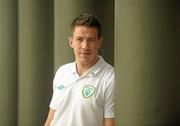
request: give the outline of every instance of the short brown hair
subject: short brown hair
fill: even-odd
[[[72,21],[71,26],[71,30],[73,31],[76,26],[80,26],[91,27],[95,27],[97,30],[99,39],[101,36],[101,24],[98,18],[94,15],[87,13],[83,13],[85,14],[82,14],[78,16]]]

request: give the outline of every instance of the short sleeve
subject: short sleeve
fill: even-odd
[[[56,73],[54,77],[53,84],[53,93],[51,101],[49,107],[52,109],[57,110],[58,109],[59,101],[58,103],[59,99],[58,101],[59,98],[58,93],[56,87],[57,87],[57,83],[58,77],[60,72],[58,72],[62,69],[60,68],[59,68]]]
[[[49,106],[51,109],[57,110],[58,108],[58,101],[57,96],[55,91],[53,91],[53,94],[52,99]]]
[[[114,118],[115,117],[115,113],[114,110],[115,106],[114,95],[115,95],[114,90],[114,81],[115,83],[114,78],[109,84],[105,92],[105,101],[104,114],[104,118]]]

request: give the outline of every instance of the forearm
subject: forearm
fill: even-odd
[[[105,118],[104,121],[104,126],[115,126],[115,122],[114,118]]]
[[[47,119],[44,125],[45,126],[50,126],[52,119],[53,121],[55,110],[51,109],[50,108]]]

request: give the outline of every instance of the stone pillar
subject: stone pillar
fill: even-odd
[[[32,126],[43,125],[44,122],[47,116],[48,107],[50,102],[52,91],[51,93],[52,88],[53,68],[53,14],[53,2],[50,0],[19,0],[19,11],[18,9],[19,15],[19,44],[19,79],[18,110],[18,125],[21,126],[31,125]]]
[[[0,0],[0,111],[1,115],[0,120],[0,125],[4,126],[15,125],[17,124],[17,88],[18,90],[17,81],[18,83],[17,76],[17,26],[17,1],[15,0]]]
[[[180,25],[179,20],[180,18],[179,13],[180,3],[176,0],[137,0],[115,0],[115,59],[116,81],[116,125],[121,126],[131,125],[136,126],[170,125],[180,124],[179,117],[180,119],[180,80],[179,76],[180,66],[179,68],[180,60],[179,27]]]

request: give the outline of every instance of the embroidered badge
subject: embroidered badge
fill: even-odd
[[[82,91],[82,95],[86,98],[88,98],[92,96],[93,96],[93,95],[95,92],[95,87],[91,85],[85,85]]]

